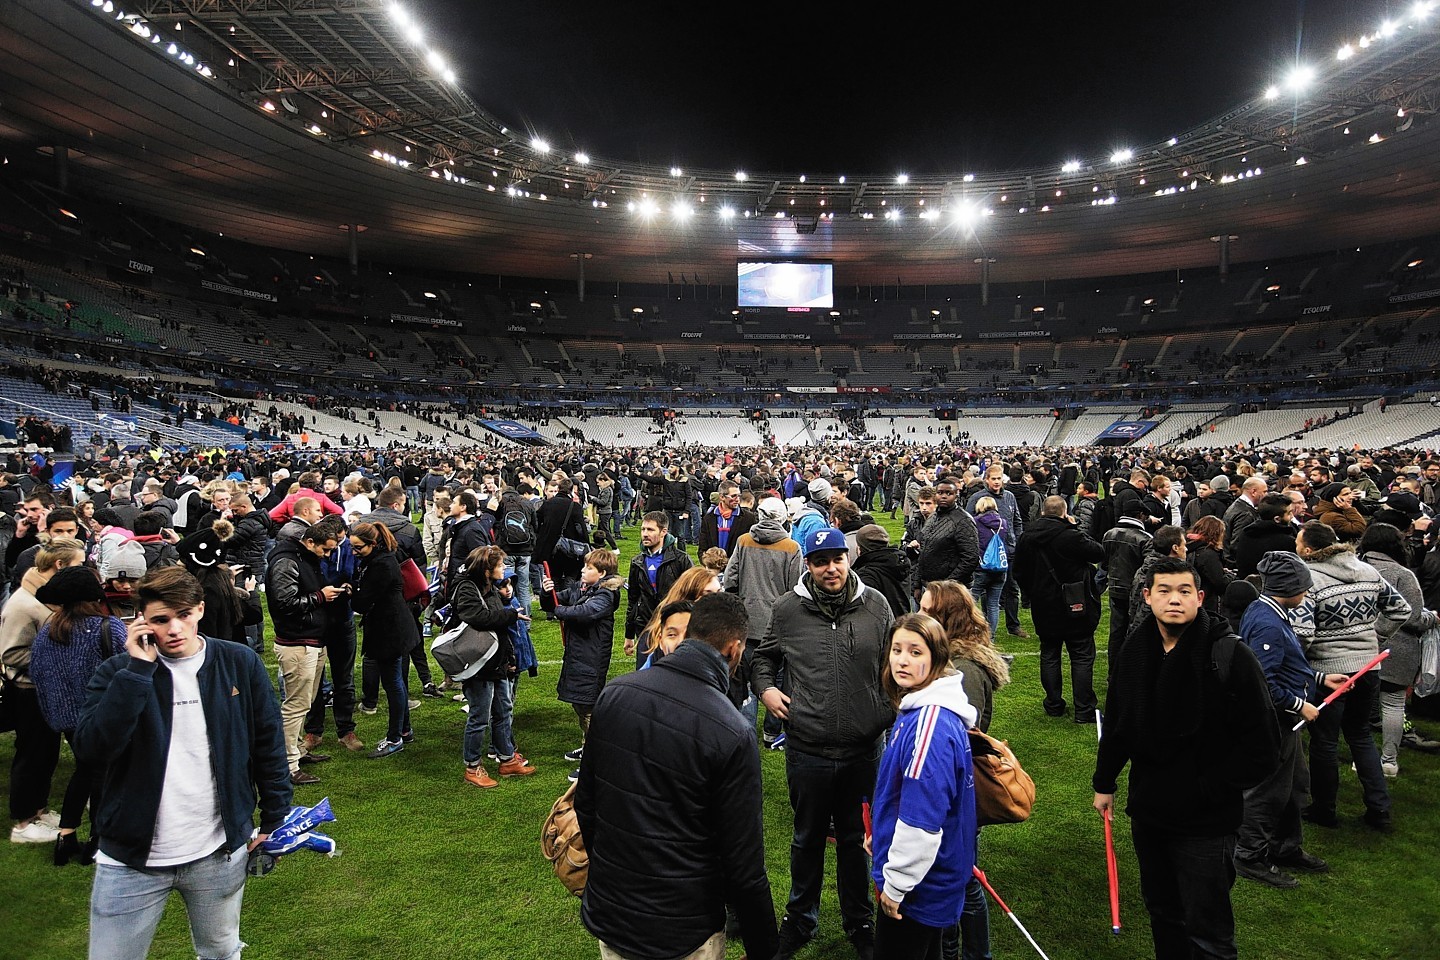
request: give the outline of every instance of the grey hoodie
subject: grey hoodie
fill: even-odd
[[[1352,544],[1338,544],[1314,552],[1306,558],[1314,582],[1302,605],[1292,615],[1292,620],[1312,667],[1321,672],[1351,674],[1359,670],[1378,654],[1377,620],[1384,618],[1399,626],[1410,619],[1413,610],[1405,598],[1372,567],[1356,556]]]
[[[789,535],[783,524],[777,521],[761,519],[739,538],[725,571],[723,579],[725,591],[738,595],[745,605],[749,618],[748,638],[755,641],[762,637],[775,602],[799,582],[804,567],[799,546]]]

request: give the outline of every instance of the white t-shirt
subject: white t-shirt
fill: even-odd
[[[193,862],[211,854],[225,843],[226,835],[218,801],[206,718],[201,701],[198,673],[207,655],[208,644],[189,658],[159,657],[159,663],[169,669],[173,684],[173,705],[171,736],[154,836],[146,866],[167,867]]]

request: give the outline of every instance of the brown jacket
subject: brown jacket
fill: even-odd
[[[1317,501],[1314,511],[1314,518],[1332,527],[1342,542],[1356,542],[1363,534],[1367,525],[1366,519],[1353,507],[1337,507],[1332,501],[1322,500]]]

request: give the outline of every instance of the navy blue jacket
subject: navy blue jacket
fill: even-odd
[[[1239,625],[1239,635],[1249,645],[1260,661],[1276,711],[1298,714],[1303,704],[1313,698],[1317,688],[1317,676],[1308,661],[1294,629],[1284,611],[1267,597],[1263,596],[1247,607]]]
[[[72,744],[77,758],[105,767],[101,807],[95,821],[103,853],[136,869],[144,866],[150,851],[166,770],[172,721],[173,687],[170,672],[158,664],[124,654],[105,660],[91,678]],[[277,828],[290,808],[291,789],[278,704],[266,668],[250,648],[224,640],[206,639],[206,659],[198,674],[211,751],[211,761],[228,850],[236,850],[249,840],[258,796],[262,834]]]

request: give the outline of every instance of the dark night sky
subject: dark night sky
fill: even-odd
[[[837,4],[732,5],[539,2],[485,5],[473,0],[404,0],[434,46],[450,58],[471,98],[513,129],[541,134],[556,148],[631,162],[817,174],[937,173],[1053,164],[1165,139],[1257,94],[1297,57],[1328,65],[1340,43],[1376,29],[1386,14],[1403,15],[1409,3],[1372,0],[1258,0],[1183,4],[1123,3],[1067,5],[1058,16],[1041,12],[1058,4],[862,5],[859,16],[842,16]]]

